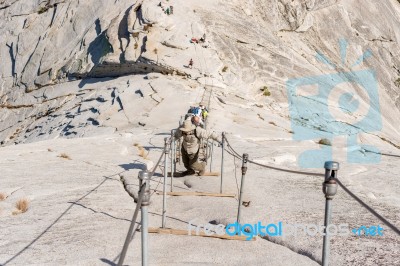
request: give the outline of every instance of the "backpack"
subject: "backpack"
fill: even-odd
[[[196,116],[201,116],[202,111],[200,107],[195,107],[192,109],[192,113]]]
[[[193,113],[193,109],[196,107],[190,106],[189,111],[188,109],[187,113],[191,113],[192,114]]]

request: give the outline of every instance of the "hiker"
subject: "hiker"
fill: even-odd
[[[170,14],[173,14],[173,6],[170,6]]]
[[[204,43],[206,39],[206,37],[205,32],[201,38],[200,38],[199,42]]]
[[[193,62],[192,57],[189,62],[189,67],[191,70],[193,66]]]
[[[191,118],[191,122],[196,126],[200,126],[200,127],[204,128],[204,123],[201,117],[197,116],[192,116]]]
[[[200,103],[199,107],[201,110],[201,116],[204,121],[205,121],[208,115],[208,111],[207,108],[206,108],[204,103]]]
[[[175,136],[176,140],[183,136],[183,141],[181,150],[182,158],[184,165],[187,170],[182,173],[184,175],[193,175],[198,171],[200,176],[204,175],[205,172],[206,162],[200,162],[199,159],[200,143],[201,139],[206,139],[210,138],[220,143],[222,138],[214,132],[209,131],[202,128],[193,124],[190,120],[185,120],[182,126],[176,131]]]
[[[194,116],[201,118],[202,122],[203,120],[204,122],[208,115],[208,111],[204,103],[200,103],[200,104],[198,107],[190,106],[189,110],[188,110],[186,115],[185,116],[185,120],[189,118],[190,116],[190,119]]]
[[[170,7],[168,7],[165,12],[165,14],[170,15]]]

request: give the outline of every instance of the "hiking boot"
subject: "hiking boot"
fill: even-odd
[[[199,171],[199,176],[204,176],[205,172],[205,169],[201,169],[203,170]]]
[[[196,172],[192,169],[188,170],[187,170],[183,172],[182,173],[183,176],[190,175],[194,175],[195,173]]]

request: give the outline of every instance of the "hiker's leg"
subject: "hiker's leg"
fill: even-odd
[[[201,150],[198,150],[194,157],[190,161],[191,170],[192,168],[195,171],[204,172],[205,166],[205,162],[200,162],[199,159],[199,151]]]
[[[188,154],[184,148],[182,144],[181,152],[182,156],[182,161],[184,165],[184,166],[188,171],[190,168],[190,160]]]
[[[192,169],[199,172],[199,175],[204,175],[206,166],[206,164],[207,163],[198,161],[196,162],[191,165]]]

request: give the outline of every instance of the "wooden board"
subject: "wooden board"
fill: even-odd
[[[165,194],[172,196],[200,196],[219,197],[230,197],[234,198],[236,195],[232,193],[218,193],[200,192],[184,191],[180,191],[178,192],[168,192]],[[158,194],[162,194],[164,192],[160,191],[155,192]]]
[[[202,176],[220,176],[220,172],[204,172],[206,173]]]
[[[209,235],[205,234],[203,230],[199,230],[198,235],[196,231],[197,230],[191,230],[190,235],[188,230],[177,229],[165,228],[151,228],[151,227],[147,229],[149,233],[167,234],[180,235],[194,236],[207,237],[216,238],[230,240],[234,240],[247,241],[247,236],[242,236],[234,235],[236,236],[223,235],[219,235],[215,233],[213,235]],[[254,237],[250,240],[255,241],[256,237]]]
[[[202,176],[218,176],[221,174],[218,172],[204,172],[206,173]],[[174,177],[184,177],[183,172],[174,172]],[[171,172],[168,172],[168,177],[171,177]],[[195,174],[191,175],[185,175],[188,176],[199,176]]]

